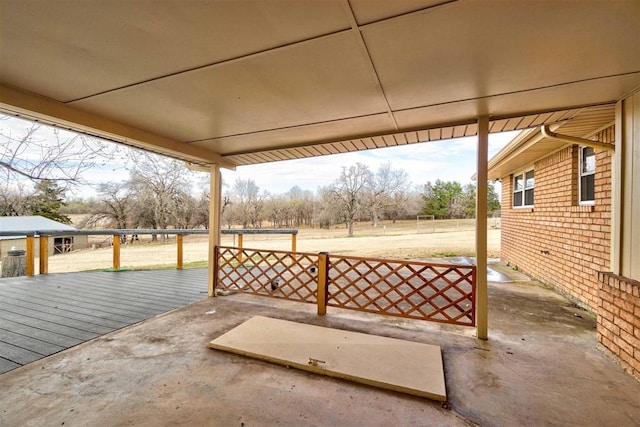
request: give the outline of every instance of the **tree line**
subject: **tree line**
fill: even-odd
[[[428,182],[420,188],[410,185],[406,172],[387,163],[373,171],[366,165],[359,163],[343,169],[333,183],[319,188],[314,192],[294,186],[284,194],[273,194],[261,189],[254,180],[237,178],[232,184],[224,183],[221,210],[223,227],[262,228],[266,227],[281,228],[318,227],[323,228],[344,226],[349,236],[354,236],[354,223],[367,220],[375,227],[382,220],[414,219],[418,214],[433,215],[437,218],[469,218],[475,216],[475,185],[438,180],[434,183]],[[124,182],[108,182],[98,185],[95,198],[65,201],[65,189],[53,180],[41,180],[35,184],[33,193],[25,195],[4,190],[0,192],[0,212],[3,216],[22,215],[39,215],[64,223],[70,223],[69,214],[84,214],[85,219],[78,227],[127,229],[208,228],[210,192],[205,188],[194,194],[188,170],[182,162],[149,154],[141,155]],[[496,212],[499,208],[498,197],[491,184],[489,189],[489,212]]]
[[[3,148],[0,152],[0,169],[4,174],[4,182],[0,189],[0,215],[41,215],[63,223],[70,223],[69,214],[85,213],[85,221],[79,227],[164,229],[169,228],[207,228],[209,217],[209,190],[204,184],[198,192],[193,190],[193,173],[180,161],[140,151],[122,152],[110,148],[108,143],[83,137],[61,138],[56,131],[53,138],[38,140],[35,133],[41,126],[33,124],[20,139],[3,134]],[[294,186],[284,194],[271,194],[263,189],[252,179],[237,179],[232,183],[223,183],[221,214],[224,227],[260,228],[265,227],[323,227],[344,226],[351,237],[354,233],[354,223],[369,220],[374,227],[382,220],[414,219],[417,215],[433,215],[437,218],[467,218],[475,216],[475,185],[438,180],[417,187],[410,183],[406,172],[388,162],[374,170],[362,163],[344,167],[332,183],[318,188],[315,192]],[[112,160],[117,155],[126,160],[128,175],[125,180],[102,183],[97,186],[95,197],[88,200],[66,200],[65,195],[70,186],[81,182],[85,173],[107,159]],[[491,184],[488,199],[490,213],[499,210],[499,198]],[[41,152],[40,159],[24,160],[30,152]]]

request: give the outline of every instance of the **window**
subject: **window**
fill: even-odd
[[[534,170],[529,170],[516,175],[514,175],[513,184],[513,207],[531,207],[534,203],[534,187],[535,183]]]
[[[579,200],[580,204],[594,204],[595,196],[595,169],[596,165],[594,148],[590,147],[580,147],[579,172]]]

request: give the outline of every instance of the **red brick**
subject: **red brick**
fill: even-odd
[[[634,350],[633,346],[618,336],[614,336],[613,338],[613,342],[622,350],[626,352],[630,355],[633,354]]]
[[[621,338],[626,342],[634,349],[636,353],[640,350],[640,339],[639,339],[628,333],[623,330],[621,332],[620,338]]]

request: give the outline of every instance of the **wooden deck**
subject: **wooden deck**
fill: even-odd
[[[127,271],[115,272],[89,272],[54,274],[30,277],[6,278],[0,279],[0,374],[102,335],[207,297],[207,269],[189,269],[182,270]]]

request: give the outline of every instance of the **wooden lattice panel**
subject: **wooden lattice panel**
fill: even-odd
[[[469,266],[396,261],[392,260],[335,256],[330,256],[329,274],[328,301],[326,305],[367,312],[446,323],[469,326],[475,326],[475,266]]]
[[[242,249],[221,246],[216,248],[217,271],[216,289],[249,293],[253,294],[316,304],[317,300],[317,288],[318,258],[317,254],[297,253],[251,249]]]

